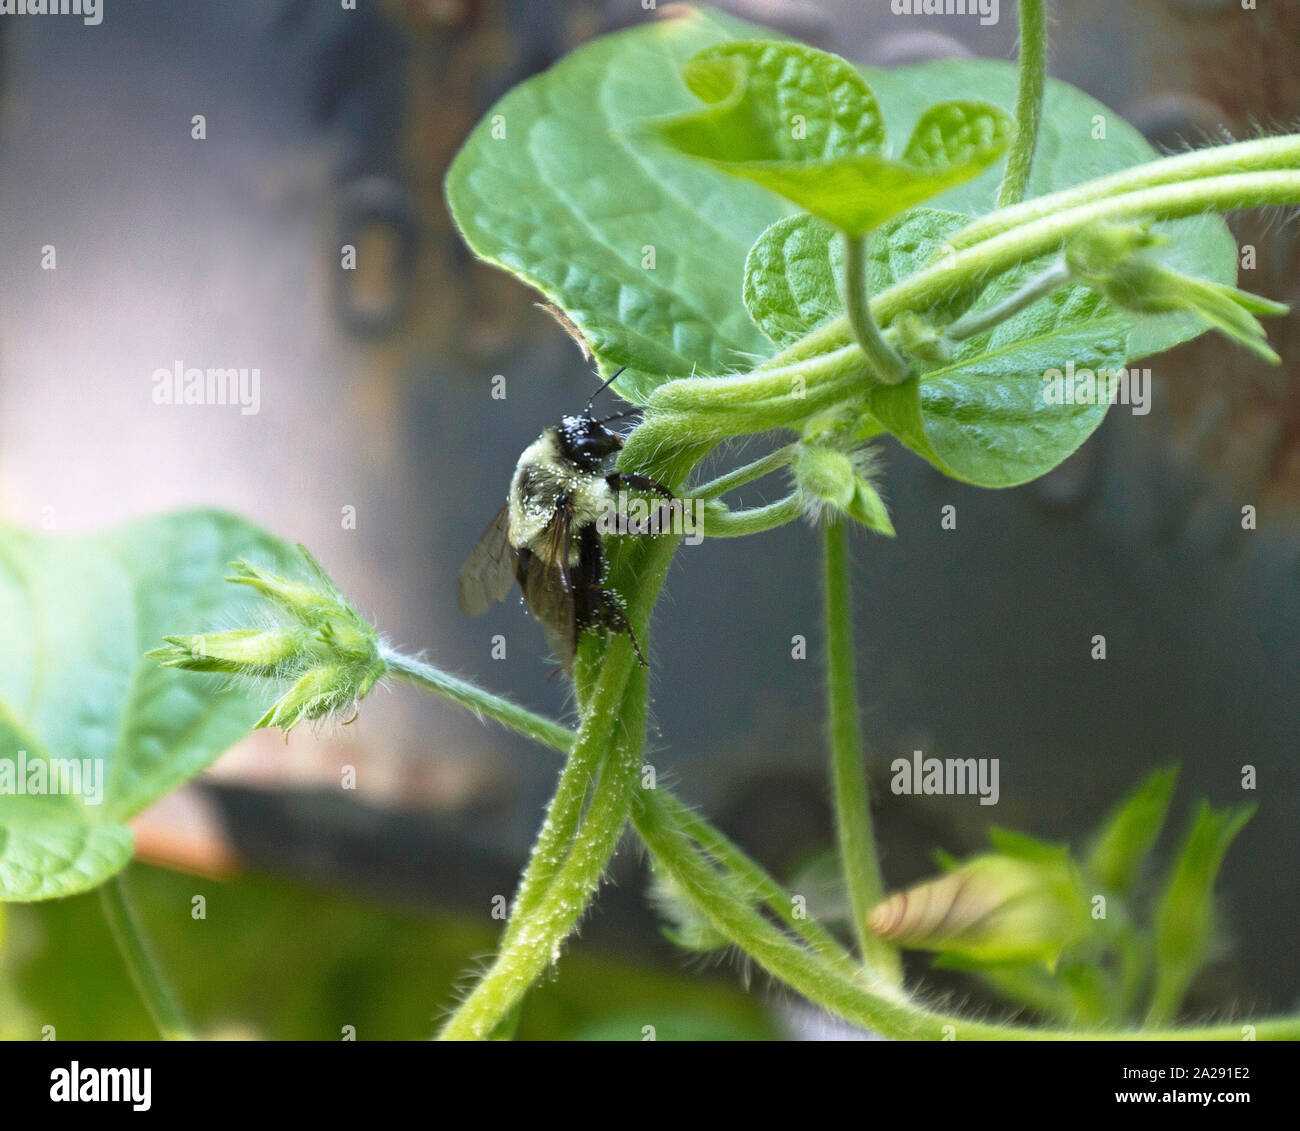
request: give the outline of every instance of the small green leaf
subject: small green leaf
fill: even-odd
[[[1253,804],[1217,811],[1204,801],[1199,807],[1180,854],[1168,880],[1158,906],[1155,919],[1156,978],[1148,1022],[1163,1023],[1174,1017],[1190,984],[1207,956],[1213,923],[1213,886],[1227,849],[1255,811]]]
[[[1120,802],[1102,822],[1085,863],[1085,873],[1105,889],[1123,895],[1131,894],[1139,868],[1154,844],[1163,826],[1178,774],[1177,768],[1157,770]]]
[[[249,597],[223,580],[229,560],[246,555],[275,566],[293,560],[290,548],[235,517],[214,512],[189,512],[141,522],[90,536],[51,536],[5,527],[0,531],[0,901],[49,899],[93,888],[126,865],[133,851],[128,819],[201,770],[250,730],[263,707],[220,675],[196,676],[166,669],[144,658],[144,652],[180,625],[231,622],[250,605]],[[41,793],[3,788],[6,774],[16,780],[20,763],[24,787],[38,786]],[[50,777],[55,762],[62,764],[56,790]]]
[[[885,134],[875,96],[856,70],[842,58],[801,45],[772,41],[730,43],[704,51],[689,62],[682,73],[691,91],[711,106],[657,123],[658,133],[679,152],[709,162],[729,174],[758,183],[851,234],[863,235],[914,205],[976,177],[1004,153],[1015,130],[1009,115],[990,103],[968,100],[930,106],[921,116],[900,161],[883,154]]]
[[[764,231],[746,258],[743,297],[746,308],[758,327],[779,347],[790,344],[842,312],[843,244],[835,228],[821,219],[806,214],[781,219]]]
[[[879,152],[885,144],[885,127],[873,92],[857,70],[842,58],[801,44],[770,40],[728,42],[699,52],[682,67],[682,77],[693,94],[710,105],[705,109],[675,116],[656,124],[659,134],[679,151],[691,156],[739,166],[772,162],[796,163]]]
[[[776,345],[789,345],[843,311],[843,241],[833,224],[806,214],[782,219],[764,231],[747,256],[743,291],[745,304],[756,324]],[[868,289],[873,294],[914,273],[943,251],[946,241],[970,222],[970,217],[942,210],[915,208],[879,227],[868,239],[866,261]],[[945,318],[955,317],[959,311],[944,307]]]

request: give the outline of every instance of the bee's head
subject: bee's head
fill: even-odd
[[[623,437],[606,426],[605,421],[595,419],[589,414],[585,413],[579,416],[564,416],[556,430],[565,456],[586,469],[596,469],[604,459],[620,450],[623,445]]]

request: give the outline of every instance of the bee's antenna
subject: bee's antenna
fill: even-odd
[[[623,419],[627,417],[644,411],[643,406],[636,406],[593,422],[597,424],[605,424]]]
[[[598,387],[598,389],[592,394],[587,403],[587,415],[590,415],[591,406],[597,396],[608,387],[626,370],[627,366],[623,365],[613,375]]]

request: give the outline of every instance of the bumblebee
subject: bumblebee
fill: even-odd
[[[459,607],[467,615],[475,618],[509,593],[512,580],[518,583],[531,614],[542,624],[553,652],[569,673],[582,631],[598,629],[628,634],[642,667],[646,663],[626,616],[621,596],[604,586],[605,561],[598,519],[615,512],[620,489],[644,491],[671,501],[675,497],[667,487],[644,475],[606,470],[609,460],[623,448],[624,437],[607,426],[638,409],[597,420],[591,411],[595,397],[623,372],[622,368],[594,392],[582,414],[564,417],[546,430],[520,455],[505,503],[476,543],[460,572],[458,589]]]

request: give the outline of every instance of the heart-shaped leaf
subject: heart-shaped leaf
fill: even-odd
[[[1028,482],[1046,473],[1075,451],[1099,425],[1111,403],[1111,389],[1086,383],[1125,368],[1130,324],[1096,293],[1075,285],[1057,291],[985,333],[959,343],[950,363],[923,365],[919,375],[897,386],[876,388],[870,411],[904,444],[950,476],[985,487],[1006,487]],[[995,281],[980,298],[980,305],[994,305],[1043,266],[1030,264]],[[1064,404],[1055,394],[1067,377],[1071,379],[1071,398]]]
[[[832,224],[805,214],[776,221],[758,238],[747,259],[743,295],[745,304],[756,324],[779,346],[788,345],[843,312],[843,240]],[[917,208],[882,225],[868,240],[866,264],[869,291],[875,293],[915,272],[933,258],[951,236],[969,223],[971,217],[940,210]],[[947,318],[955,317],[961,310],[945,308]]]
[[[990,103],[968,100],[932,105],[922,114],[900,160],[884,154],[885,133],[875,95],[853,66],[839,57],[804,46],[777,41],[749,41],[712,47],[691,59],[682,72],[691,91],[711,106],[658,123],[659,134],[679,152],[711,163],[730,174],[763,185],[850,234],[863,235],[916,204],[975,177],[1002,155],[1015,132],[1010,116]]]
[[[143,655],[178,626],[235,621],[251,599],[224,579],[230,560],[248,556],[274,567],[294,560],[289,547],[235,517],[215,512],[188,512],[140,522],[91,536],[56,536],[5,527],[0,538],[0,900],[35,900],[69,895],[95,887],[127,864],[134,848],[127,820],[195,774],[250,730],[265,704],[228,685],[225,677],[191,675],[162,668]]]
[[[470,136],[449,171],[445,189],[454,219],[472,250],[538,289],[580,328],[606,372],[627,364],[619,392],[641,402],[665,379],[736,371],[772,354],[772,344],[756,327],[741,301],[746,255],[763,231],[792,210],[776,195],[697,160],[676,155],[645,127],[648,119],[700,111],[699,100],[682,82],[681,67],[706,47],[734,40],[752,40],[771,33],[718,12],[676,9],[684,14],[599,38],[514,89],[495,104]],[[1156,153],[1135,129],[1075,87],[1050,79],[1029,191],[1037,196],[1155,158]],[[891,130],[912,132],[937,100],[981,100],[1008,110],[1016,104],[1016,69],[1005,62],[970,58],[883,70],[854,68],[864,75]],[[1207,215],[1161,227],[1174,240],[1161,260],[1183,272],[1224,283],[1235,281],[1235,245],[1221,220]],[[1147,318],[1129,340],[1134,357],[1146,356],[1198,335],[1205,327],[1186,315]],[[943,194],[937,205],[974,216],[990,210],[997,192],[997,170],[993,169]],[[1095,137],[1093,124],[1099,114],[1107,120],[1105,138]]]

